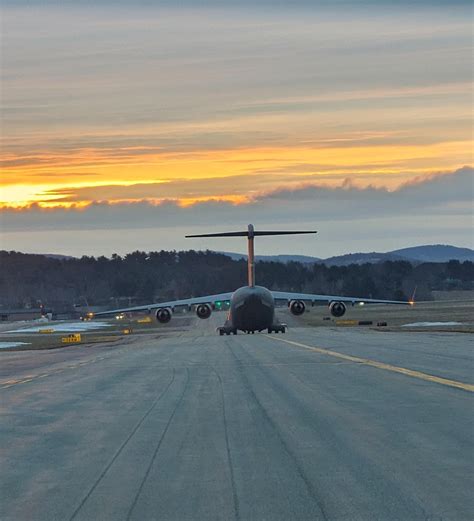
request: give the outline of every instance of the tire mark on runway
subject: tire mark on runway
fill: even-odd
[[[318,494],[311,481],[306,474],[303,468],[299,462],[296,456],[282,435],[281,431],[264,406],[258,398],[255,393],[246,374],[242,370],[240,373],[246,384],[246,388],[257,405],[266,421],[268,425],[272,428],[281,444],[288,457],[292,460],[298,475],[304,484],[309,496],[317,507],[323,520],[328,521],[328,517],[324,507],[318,497]],[[230,340],[226,340],[225,342],[235,360],[239,361],[230,344]],[[239,346],[242,351],[247,354],[248,354],[239,341]]]
[[[126,520],[129,521],[137,504],[142,491],[150,473],[159,451],[161,447],[163,441],[175,415],[182,401],[189,383],[189,370],[190,369],[186,368],[186,372],[187,378],[181,394],[176,404],[160,437],[151,459],[144,476],[141,482],[138,490],[127,514]]]
[[[443,519],[430,512],[425,508],[423,499],[416,492],[413,487],[404,490],[398,481],[392,478],[388,478],[381,473],[377,466],[377,460],[378,456],[375,452],[375,445],[372,445],[370,452],[365,456],[366,460],[364,466],[371,469],[375,479],[380,482],[389,480],[389,486],[391,491],[396,491],[399,497],[403,497],[406,502],[412,501],[414,506],[411,509],[413,513],[413,519],[418,519],[428,521],[443,521]],[[354,420],[360,420],[359,414],[353,412],[353,408],[342,401],[338,400],[331,396],[331,398],[336,403],[340,409],[344,409],[347,423],[352,426],[351,430],[353,435],[364,437],[364,432],[354,428]],[[314,393],[315,389],[309,385],[297,375],[291,371],[288,373],[304,387]],[[342,446],[343,442],[339,434],[333,432],[330,437]],[[419,515],[414,513],[416,508],[420,510]]]
[[[162,392],[154,400],[149,408],[135,426],[109,462],[103,470],[69,519],[69,521],[73,521],[94,491],[103,479],[114,463],[120,455],[125,447],[136,433],[143,423],[171,386],[175,378],[175,370],[173,367],[173,373],[170,381]]]
[[[227,456],[229,468],[232,492],[234,509],[235,517],[236,521],[240,521],[240,508],[238,496],[236,490],[234,468],[230,448],[228,430],[228,426],[225,402],[224,393],[223,383],[220,375],[213,366],[209,366],[216,375],[218,379],[220,385],[222,401],[222,408],[225,438]]]

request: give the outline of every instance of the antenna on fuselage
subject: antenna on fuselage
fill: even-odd
[[[248,283],[249,287],[255,287],[255,263],[254,240],[256,236],[294,235],[299,234],[314,234],[318,231],[256,231],[253,225],[249,223],[247,231],[213,233],[209,234],[187,235],[186,238],[196,238],[219,237],[248,237]]]

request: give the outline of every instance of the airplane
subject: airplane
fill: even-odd
[[[189,235],[185,238],[234,237],[247,237],[248,247],[248,284],[232,292],[126,308],[90,314],[89,317],[94,317],[122,313],[146,311],[150,313],[154,310],[157,321],[164,324],[169,322],[176,308],[184,307],[190,311],[194,307],[197,316],[201,319],[208,319],[214,309],[223,303],[227,303],[230,307],[225,323],[217,328],[217,332],[221,335],[237,334],[238,330],[248,333],[267,331],[269,333],[286,333],[287,325],[279,321],[275,314],[276,302],[282,302],[286,303],[291,313],[296,316],[302,315],[306,309],[306,303],[326,302],[333,317],[340,318],[346,313],[347,305],[364,304],[386,304],[413,305],[415,300],[405,301],[370,299],[365,298],[273,291],[255,284],[255,264],[254,241],[255,237],[260,236],[292,235],[301,234],[315,234],[317,231],[257,231],[251,223],[245,231]]]

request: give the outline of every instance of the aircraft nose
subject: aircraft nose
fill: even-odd
[[[258,295],[254,294],[251,294],[246,297],[245,301],[247,305],[253,305],[261,303],[261,299]]]

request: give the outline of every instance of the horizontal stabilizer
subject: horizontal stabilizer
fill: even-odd
[[[216,233],[206,234],[190,235],[186,235],[185,238],[196,238],[217,237],[247,237],[248,235],[248,231],[244,231],[240,232],[228,232]]]
[[[222,237],[247,237],[248,241],[248,257],[247,261],[248,267],[248,287],[254,287],[255,283],[255,265],[254,242],[254,238],[257,236],[270,236],[285,235],[308,234],[314,234],[318,232],[314,231],[255,231],[254,226],[249,223],[247,230],[243,231],[214,233],[193,235],[187,235],[186,238],[199,238]]]
[[[248,230],[243,231],[214,233],[206,234],[190,235],[184,236],[187,238],[198,238],[221,237],[245,237],[252,238],[256,236],[270,236],[285,235],[308,234],[314,234],[318,231],[258,231],[254,230],[252,225],[249,225]]]
[[[318,232],[316,231],[254,231],[254,236],[265,236],[282,235],[286,235],[305,234],[314,234]]]

